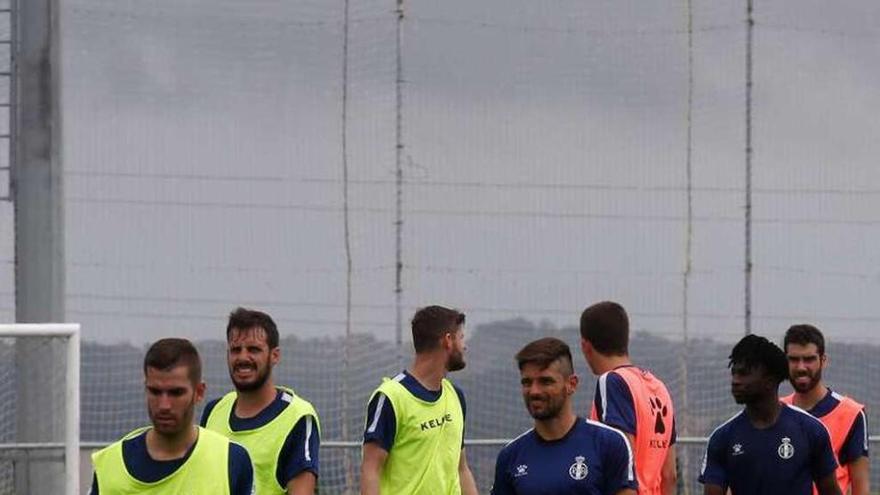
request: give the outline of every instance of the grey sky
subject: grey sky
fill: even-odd
[[[199,337],[220,335],[225,313],[241,302],[275,313],[285,330],[304,335],[340,334],[343,330],[345,286],[341,176],[342,2],[156,2],[75,0],[65,3],[65,163],[67,170],[70,317],[83,323],[87,338],[141,341],[174,332]],[[436,302],[462,307],[476,323],[517,316],[573,325],[582,306],[599,299],[617,298],[631,310],[636,328],[681,335],[686,231],[686,163],[688,67],[686,13],[681,2],[492,2],[408,2],[404,38],[404,140],[406,156],[404,203],[405,317],[418,305]],[[754,331],[777,336],[793,321],[812,320],[835,335],[868,339],[877,320],[880,178],[877,110],[880,6],[868,0],[835,5],[818,2],[756,2],[754,114]],[[689,328],[694,335],[737,335],[743,330],[744,8],[731,2],[694,3],[693,172],[694,226]],[[353,261],[354,329],[390,338],[394,320],[394,2],[352,2],[348,133]],[[11,259],[10,233],[0,226],[0,254]]]

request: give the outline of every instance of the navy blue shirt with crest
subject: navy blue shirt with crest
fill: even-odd
[[[598,495],[615,494],[622,489],[637,489],[632,452],[624,434],[620,431],[598,422],[578,418],[569,432],[561,439],[550,441],[544,440],[532,429],[519,436],[500,451],[497,457],[492,495]]]
[[[718,427],[710,436],[699,479],[700,483],[729,487],[734,495],[812,495],[813,483],[833,473],[837,466],[827,429],[820,421],[801,409],[783,404],[778,419],[772,426],[762,429],[755,428],[743,410]]]

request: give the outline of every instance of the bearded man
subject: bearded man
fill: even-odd
[[[850,398],[833,391],[824,384],[822,374],[828,363],[828,357],[825,352],[825,340],[821,331],[813,325],[799,324],[788,328],[784,338],[784,344],[789,370],[789,380],[794,390],[793,394],[783,397],[782,401],[805,410],[825,424],[831,436],[832,447],[839,465],[835,475],[843,494],[866,495],[870,494],[867,421],[864,406]]]
[[[293,389],[274,385],[271,369],[280,362],[279,334],[275,323],[267,313],[239,307],[230,314],[226,331],[228,368],[235,390],[207,404],[202,414],[201,423],[206,428],[220,433],[244,446],[248,451],[253,462],[256,494],[313,495],[317,484],[320,436],[318,416],[312,405],[294,393]]]

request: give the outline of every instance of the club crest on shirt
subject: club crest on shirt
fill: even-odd
[[[732,454],[730,455],[736,456],[740,455],[744,453],[745,453],[743,449],[741,444],[738,443],[733,445],[732,450]]]
[[[588,474],[588,467],[585,461],[585,457],[581,456],[575,456],[575,463],[570,466],[569,470],[569,474],[572,479],[577,480],[582,480],[586,478]]]
[[[516,467],[516,472],[513,477],[519,477],[526,476],[528,473],[528,466],[524,464],[520,465]]]
[[[777,450],[779,457],[783,459],[788,459],[792,458],[795,452],[795,449],[791,442],[790,438],[786,437],[781,438],[781,443]]]

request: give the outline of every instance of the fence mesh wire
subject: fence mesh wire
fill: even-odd
[[[325,440],[358,441],[367,397],[383,376],[394,375],[410,359],[407,319],[418,306],[434,302],[462,308],[468,315],[469,367],[455,376],[468,397],[469,438],[512,438],[531,424],[520,401],[512,354],[531,338],[555,333],[577,346],[575,326],[582,307],[600,299],[616,299],[629,308],[634,327],[633,358],[665,379],[677,403],[679,436],[703,436],[734,411],[725,366],[730,344],[747,328],[777,340],[791,323],[810,321],[826,331],[832,360],[826,377],[833,386],[877,409],[876,310],[880,189],[878,100],[880,4],[864,1],[844,5],[785,1],[755,3],[751,81],[746,80],[747,30],[745,2],[685,1],[406,1],[401,12],[393,0],[279,2],[69,0],[62,5],[68,318],[84,324],[82,439],[106,442],[145,422],[140,363],[146,343],[168,334],[193,338],[204,355],[210,397],[229,389],[222,343],[225,315],[238,304],[266,310],[277,319],[284,339],[277,377],[318,406]],[[14,317],[12,207],[0,200],[0,321]],[[323,493],[342,493],[356,482],[357,450],[328,448],[323,455],[320,482]],[[481,488],[488,488],[498,447],[474,446],[469,459]],[[694,494],[700,446],[681,447],[683,488]],[[594,383],[581,362],[577,409],[585,414]],[[752,266],[751,299],[746,299],[746,265]],[[747,121],[746,89],[751,82],[751,121]]]

